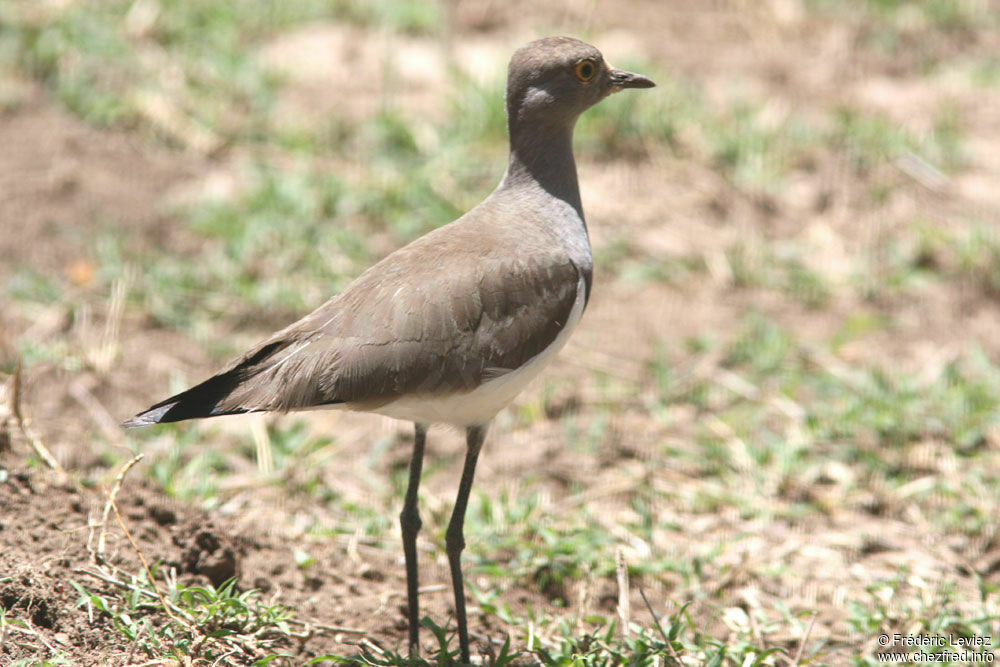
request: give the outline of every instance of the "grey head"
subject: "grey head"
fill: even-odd
[[[562,127],[571,129],[580,114],[612,93],[628,88],[649,88],[655,85],[653,81],[641,75],[612,68],[605,60],[599,50],[593,46],[572,37],[548,37],[531,42],[517,50],[510,59],[506,92],[506,103],[509,129],[513,140],[522,127]]]
[[[497,193],[514,193],[515,197],[526,199],[525,193],[540,189],[549,197],[566,203],[574,210],[576,219],[584,220],[572,147],[573,130],[579,115],[612,93],[628,88],[650,88],[656,84],[644,76],[611,67],[597,48],[577,39],[568,37],[548,37],[528,43],[514,53],[509,64],[506,94],[506,106],[511,153],[507,171]],[[537,207],[541,201],[536,198],[529,205]]]

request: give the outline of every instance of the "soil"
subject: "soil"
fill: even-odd
[[[220,586],[233,577],[262,592],[265,602],[273,598],[296,610],[296,619],[317,625],[309,637],[275,643],[264,653],[246,656],[248,662],[274,652],[298,656],[291,664],[332,651],[351,652],[362,639],[395,648],[406,632],[404,585],[396,553],[347,540],[315,542],[306,547],[319,566],[310,568],[296,567],[287,542],[260,526],[251,531],[224,516],[212,515],[165,496],[162,490],[143,482],[125,484],[115,503],[139,550],[131,545],[112,512],[107,526],[100,525],[107,494],[70,483],[55,483],[35,471],[14,471],[0,487],[0,500],[6,512],[0,528],[4,547],[0,557],[0,604],[30,622],[52,645],[88,665],[132,664],[132,657],[123,649],[121,635],[106,616],[96,613],[92,619],[77,606],[81,595],[69,582],[76,581],[97,595],[109,588],[108,577],[126,580],[144,567],[139,554],[161,571],[171,571],[181,586]],[[425,612],[444,619],[454,612],[439,586],[430,586],[432,592],[422,597]],[[36,656],[34,642],[19,643],[15,635],[0,648],[5,661]],[[447,579],[436,564],[422,563],[424,582],[442,582]],[[472,629],[480,636],[501,636],[485,622],[475,622]],[[106,540],[103,551],[98,546],[102,534]]]
[[[12,626],[0,644],[0,664],[60,651],[80,665],[126,665],[138,661],[103,615],[87,618],[72,580],[97,593],[114,587],[92,573],[137,573],[142,555],[187,585],[218,584],[231,577],[296,610],[296,618],[317,624],[312,635],[271,648],[295,655],[292,665],[316,655],[353,650],[362,637],[400,651],[406,642],[405,587],[399,543],[372,545],[351,536],[301,541],[302,502],[248,486],[210,513],[175,500],[137,474],[128,478],[116,502],[139,550],[131,545],[112,514],[109,526],[98,526],[113,475],[91,441],[121,442],[117,422],[160,397],[172,372],[201,377],[216,365],[203,343],[154,326],[140,313],[128,312],[122,321],[116,365],[108,371],[38,362],[26,373],[23,403],[35,430],[67,470],[104,471],[100,488],[88,488],[27,464],[29,447],[5,414],[0,433],[0,606],[31,622],[30,631]],[[934,222],[996,214],[1000,203],[995,142],[1000,113],[997,97],[925,83],[924,59],[883,56],[855,48],[866,28],[811,19],[794,0],[753,3],[582,3],[538,9],[536,3],[483,1],[455,3],[456,48],[508,50],[533,35],[537,23],[574,33],[601,28],[591,40],[610,54],[617,47],[663,62],[721,97],[734,86],[807,112],[847,102],[888,114],[909,128],[926,128],[940,103],[965,111],[968,166],[939,193],[910,182],[875,210],[866,184],[828,156],[818,155],[812,176],[776,200],[739,192],[696,161],[651,159],[605,165],[580,159],[580,174],[595,247],[625,234],[654,251],[717,253],[734,239],[776,238],[815,239],[815,262],[835,268],[846,257],[873,251],[882,236],[909,219],[914,208]],[[548,374],[565,380],[545,419],[524,429],[509,415],[498,420],[477,474],[477,488],[498,493],[519,475],[540,470],[554,503],[593,502],[612,528],[628,494],[614,470],[642,466],[644,452],[666,437],[679,438],[693,429],[694,415],[677,414],[669,435],[633,401],[613,416],[612,436],[598,455],[567,451],[557,417],[565,410],[586,410],[605,398],[590,379],[596,369],[623,378],[638,377],[656,346],[711,330],[729,333],[749,310],[759,310],[801,333],[827,340],[852,313],[891,317],[896,326],[846,353],[858,360],[890,358],[919,368],[977,347],[1000,357],[1000,312],[993,297],[976,290],[928,291],[922,298],[875,301],[838,297],[827,309],[811,309],[764,290],[733,290],[724,276],[685,286],[600,281],[583,324]],[[97,264],[95,236],[127,235],[130,243],[182,248],[191,243],[165,203],[225,170],[224,160],[175,151],[138,131],[87,127],[37,84],[20,81],[18,103],[0,110],[0,283],[27,265],[41,275],[59,276],[86,299]],[[966,572],[956,596],[978,596],[970,570],[995,581],[1000,571],[1000,547],[994,534],[940,544],[906,506],[841,509],[835,497],[822,520],[747,526],[738,516],[699,514],[678,494],[678,507],[659,508],[664,523],[686,527],[670,537],[673,550],[690,555],[728,540],[741,543],[740,551],[720,559],[719,591],[732,606],[752,605],[755,594],[779,596],[791,608],[819,609],[814,633],[826,637],[832,655],[848,660],[859,641],[844,630],[845,609],[875,578],[895,574],[902,562],[925,581]],[[336,488],[373,439],[388,438],[394,463],[406,465],[408,431],[378,417],[315,415],[316,432],[337,432],[346,459],[323,479]],[[0,367],[12,367],[15,338],[80,340],[88,331],[56,303],[42,313],[0,312]],[[307,73],[291,81],[279,114],[350,104]],[[422,559],[423,607],[436,620],[453,615],[446,564],[436,557]],[[959,34],[919,45],[941,59],[986,53],[990,47],[978,34]],[[262,50],[264,58],[295,60],[281,49],[325,40],[352,40],[351,29],[320,26]],[[457,433],[433,431],[428,454],[459,476],[461,441]],[[555,595],[574,600],[573,592],[513,590],[506,601],[516,609],[545,606]],[[781,590],[756,590],[753,572],[779,561],[791,572]],[[681,469],[649,473],[651,483],[696,490],[701,482]],[[614,583],[602,579],[589,594],[593,606],[614,609]],[[474,613],[470,625],[478,642],[503,635],[487,617]],[[431,114],[435,103],[423,90],[401,100]],[[280,323],[261,319],[242,333],[248,343]],[[303,544],[319,567],[296,568],[292,550]],[[799,638],[770,636],[768,641],[795,651]],[[680,580],[663,582],[651,595],[684,589]],[[359,114],[378,97],[377,86],[360,98]],[[823,494],[824,471],[804,494]],[[643,194],[652,192],[672,206],[644,203]],[[108,544],[99,558],[93,551],[103,529]],[[447,498],[452,488],[430,488],[429,498]],[[416,40],[408,54],[434,49]]]

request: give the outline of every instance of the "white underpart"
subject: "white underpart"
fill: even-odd
[[[585,306],[586,286],[581,275],[577,288],[576,299],[566,324],[550,345],[519,368],[484,383],[471,391],[446,395],[409,395],[403,397],[372,411],[390,417],[425,424],[442,423],[465,427],[486,424],[502,409],[508,405],[518,393],[546,367],[563,347],[580,320]]]

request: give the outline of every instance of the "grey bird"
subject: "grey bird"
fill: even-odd
[[[645,76],[612,68],[595,47],[570,37],[550,37],[529,43],[513,53],[508,69],[506,104],[510,149],[508,168],[497,188],[481,203],[455,221],[426,234],[378,262],[318,309],[263,341],[208,380],[154,405],[123,423],[127,427],[258,411],[287,411],[324,407],[372,412],[414,422],[415,433],[409,480],[400,520],[406,566],[410,654],[419,654],[418,576],[416,538],[421,525],[417,502],[427,428],[437,422],[466,429],[467,451],[454,509],[446,533],[446,549],[452,578],[461,661],[471,662],[460,555],[464,548],[463,524],[477,460],[490,422],[560,350],[579,321],[590,295],[593,263],[572,148],[573,129],[580,114],[609,95],[626,88],[649,88],[655,84]]]

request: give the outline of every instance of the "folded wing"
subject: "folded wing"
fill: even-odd
[[[311,314],[265,340],[203,383],[157,404],[124,423],[132,426],[254,411],[286,411],[343,403],[359,409],[374,409],[409,393],[437,395],[469,391],[483,382],[516,369],[546,348],[566,325],[581,285],[582,270],[560,252],[511,252],[500,239],[491,239],[490,253],[464,243],[462,253],[448,247],[459,239],[453,228],[449,235],[429,235],[376,264],[342,292]],[[440,258],[440,266],[428,262],[428,258]]]

